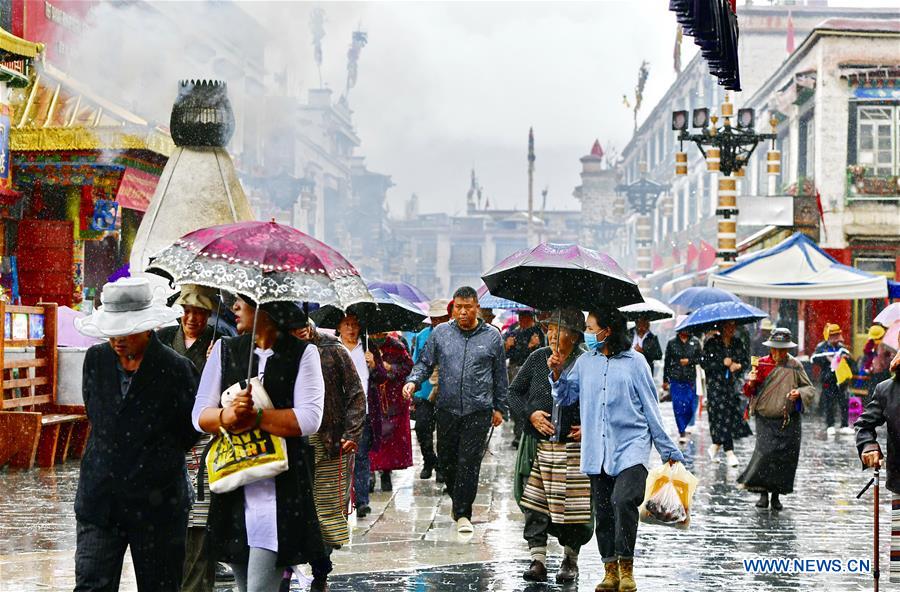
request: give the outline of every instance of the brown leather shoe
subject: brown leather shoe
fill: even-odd
[[[539,561],[535,560],[532,560],[529,569],[523,573],[523,577],[525,580],[537,582],[547,582],[547,571],[545,565]]]
[[[637,587],[633,575],[633,559],[620,559],[618,563],[619,571],[619,583],[618,592],[637,592]]]
[[[617,561],[612,561],[604,563],[605,571],[605,576],[602,582],[595,587],[595,592],[617,592],[619,589],[619,571]]]

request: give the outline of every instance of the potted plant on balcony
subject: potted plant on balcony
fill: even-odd
[[[795,196],[816,196],[816,191],[815,182],[813,177],[800,177],[797,182],[788,185],[784,190],[785,195]]]
[[[858,164],[847,166],[847,185],[850,196],[862,195],[863,196],[895,196],[900,195],[900,177],[896,176],[879,176],[871,174],[865,166]]]

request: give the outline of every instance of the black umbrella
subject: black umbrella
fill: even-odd
[[[540,310],[549,310],[560,307],[571,307],[583,310],[589,310],[604,306],[616,308],[643,301],[637,283],[629,277],[612,258],[605,254],[573,244],[540,243],[536,247],[519,251],[506,258],[482,277],[491,295],[512,300]]]
[[[407,300],[394,294],[390,294],[379,288],[374,288],[370,290],[375,302],[363,302],[351,305],[347,309],[347,313],[356,315],[361,325],[367,333],[379,333],[393,331],[409,331],[418,329],[427,316],[424,312]],[[345,314],[342,309],[334,305],[326,305],[311,313],[310,316],[319,327],[335,329]]]

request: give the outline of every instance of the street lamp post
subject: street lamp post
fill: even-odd
[[[616,192],[626,197],[629,205],[638,215],[636,225],[637,271],[643,279],[652,272],[651,246],[652,242],[652,226],[651,215],[661,194],[669,189],[670,185],[657,183],[645,177],[646,165],[641,162],[641,178],[630,185],[619,184],[616,188]]]
[[[606,245],[613,242],[618,236],[623,227],[622,223],[604,219],[591,226],[599,244]]]
[[[772,142],[767,161],[770,178],[780,171],[780,155],[775,149],[775,119],[770,120],[774,133],[758,133],[754,130],[755,114],[753,109],[739,109],[734,128],[730,122],[735,113],[726,92],[725,102],[721,106],[721,115],[724,120],[722,127],[717,127],[718,117],[714,115],[710,116],[708,108],[695,109],[692,114],[691,127],[702,129],[700,133],[689,133],[688,128],[688,111],[675,111],[672,115],[672,130],[679,132],[680,149],[675,156],[677,177],[687,175],[687,156],[682,145],[685,140],[695,143],[707,161],[707,169],[710,173],[723,175],[718,179],[717,204],[716,214],[719,218],[717,236],[717,259],[720,270],[733,266],[737,257],[737,180],[745,175],[743,170],[760,141],[768,140]]]

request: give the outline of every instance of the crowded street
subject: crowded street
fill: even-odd
[[[852,438],[826,438],[821,417],[804,426],[804,438],[795,494],[785,497],[785,509],[777,515],[753,507],[753,496],[736,488],[735,479],[740,469],[730,469],[723,463],[712,463],[705,453],[706,429],[699,430],[686,447],[691,468],[708,486],[698,489],[691,531],[675,531],[654,525],[639,530],[641,566],[638,573],[648,590],[696,591],[726,589],[736,592],[819,590],[823,592],[869,590],[870,574],[747,574],[742,559],[813,557],[852,559],[870,557],[870,500],[855,498],[868,479],[860,469]],[[353,542],[334,554],[335,572],[331,589],[340,592],[385,590],[489,590],[497,592],[568,590],[590,591],[595,587],[589,577],[577,585],[523,584],[520,574],[528,565],[527,547],[521,536],[522,517],[511,496],[511,469],[515,454],[508,430],[496,434],[484,461],[473,523],[479,528],[471,539],[460,539],[448,512],[449,499],[434,481],[419,480],[413,468],[396,475],[393,493],[372,493],[373,514],[362,520],[351,518]],[[74,518],[72,511],[78,467],[71,466],[15,475],[2,481],[0,516],[0,577],[9,590],[62,591],[73,588]],[[597,547],[591,545],[582,553],[582,574],[602,573]],[[735,447],[739,457],[746,460],[752,448],[745,440]],[[889,545],[889,524],[883,523],[882,547],[886,556]],[[549,552],[552,567],[559,563],[561,548],[555,544]],[[670,431],[675,426],[670,407],[663,405],[663,414]],[[218,582],[216,592],[235,589],[228,583]],[[123,579],[123,589],[133,590],[133,579]],[[33,508],[25,513],[15,508]],[[422,459],[416,452],[416,466]]]

